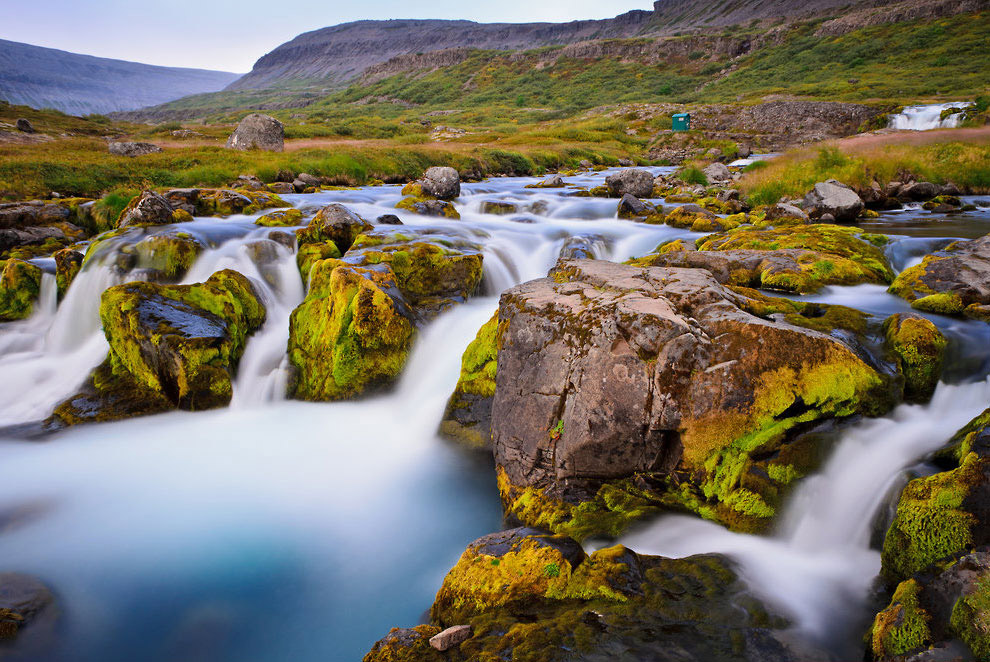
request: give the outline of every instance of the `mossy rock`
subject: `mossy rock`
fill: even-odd
[[[64,249],[52,254],[56,264],[56,280],[58,295],[59,299],[63,298],[72,282],[80,270],[83,262],[83,254],[71,249]]]
[[[46,429],[55,430],[63,427],[89,423],[107,422],[160,413],[175,409],[175,403],[164,394],[141,383],[120,364],[115,364],[108,358],[90,374],[80,391],[56,406],[52,415],[45,423]]]
[[[870,630],[869,637],[870,648],[874,658],[879,660],[902,656],[919,651],[929,646],[932,638],[929,628],[929,615],[920,605],[919,596],[921,589],[917,581],[912,579],[900,583],[892,596],[890,604],[876,616]]]
[[[267,213],[256,220],[255,224],[266,227],[290,227],[300,225],[302,221],[302,211],[293,208],[281,209]]]
[[[965,315],[979,320],[990,321],[990,239],[989,235],[977,239],[952,243],[943,250],[927,256],[920,263],[901,272],[890,286],[888,291],[909,301],[914,308],[927,312],[948,315]]]
[[[252,214],[265,209],[276,208],[285,208],[293,206],[276,194],[266,191],[243,189],[234,190],[228,189],[203,189],[199,191],[195,209],[200,216],[228,216],[238,214]]]
[[[0,273],[0,321],[12,321],[24,319],[31,315],[40,292],[42,276],[42,270],[35,265],[18,259],[10,259],[5,262]]]
[[[440,429],[445,436],[475,448],[491,448],[491,408],[495,390],[495,379],[497,370],[498,334],[499,321],[496,313],[479,331],[475,339],[469,344],[462,357],[461,372],[455,389],[448,402]]]
[[[246,344],[247,337],[264,323],[265,310],[251,282],[241,274],[225,269],[214,274],[204,283],[192,285],[162,285],[143,282],[134,282],[109,288],[103,293],[100,310],[101,321],[110,346],[110,363],[114,375],[126,370],[141,386],[163,395],[176,407],[193,410],[224,406],[229,403],[232,393],[231,376]]]
[[[290,316],[289,359],[297,373],[290,390],[295,398],[318,401],[348,399],[389,384],[397,378],[405,364],[415,331],[411,312],[399,296],[395,276],[387,265],[365,268],[351,266],[334,259],[317,261],[311,271],[310,290],[302,304]]]
[[[182,279],[186,273],[206,247],[201,241],[187,233],[178,230],[148,235],[135,243],[122,247],[119,253],[134,256],[134,268],[146,270],[154,274],[155,280],[174,282]]]
[[[905,379],[905,399],[914,402],[923,402],[930,399],[940,379],[947,343],[947,339],[931,321],[919,315],[909,314],[894,314],[886,320],[883,327],[888,347],[896,356]]]
[[[314,264],[321,260],[341,257],[342,253],[333,241],[328,240],[322,242],[301,244],[298,249],[296,257],[299,270],[303,283],[308,284],[311,270]]]
[[[456,220],[461,218],[459,213],[451,202],[427,198],[412,196],[407,196],[399,201],[395,207],[404,210],[421,215],[430,216],[436,216]]]
[[[444,654],[432,647],[429,643],[430,638],[439,633],[441,628],[429,625],[421,625],[411,628],[394,628],[383,638],[374,644],[372,648],[363,658],[363,662],[444,662],[448,659]]]
[[[361,233],[372,230],[374,226],[345,206],[335,203],[322,207],[306,227],[296,231],[297,240],[299,245],[332,241],[341,252],[346,252]]]
[[[665,218],[666,224],[674,227],[686,229],[696,232],[723,232],[738,227],[738,222],[733,219],[719,217],[701,206],[695,205],[685,205],[676,208],[667,214]]]
[[[894,519],[885,537],[882,555],[882,575],[890,582],[900,581],[928,568],[937,562],[959,552],[990,541],[990,519],[987,512],[987,505],[990,501],[990,460],[971,452],[964,457],[960,466],[955,469],[910,481],[901,494]]]

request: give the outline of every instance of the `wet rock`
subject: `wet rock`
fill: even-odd
[[[481,213],[496,215],[507,215],[515,213],[519,210],[515,204],[502,201],[483,201],[481,204]]]
[[[37,640],[52,637],[57,615],[57,611],[54,597],[50,590],[38,580],[29,576],[12,573],[0,573],[0,646],[10,640],[19,640],[33,631]]]
[[[913,308],[924,311],[945,314],[963,314],[972,318],[990,321],[990,234],[977,239],[952,243],[944,250],[925,257],[921,264],[906,269],[900,273],[891,285],[889,291],[910,301]]]
[[[334,203],[321,208],[310,222],[307,227],[296,231],[297,238],[300,245],[321,242],[332,241],[342,254],[347,251],[360,233],[371,230],[374,226],[343,205]]]
[[[134,243],[120,248],[118,255],[122,257],[130,257],[129,269],[141,269],[150,279],[165,282],[176,282],[182,279],[188,270],[205,248],[204,244],[188,233],[173,230],[149,235]]]
[[[716,162],[710,164],[703,169],[703,173],[704,173],[709,182],[724,182],[730,180],[732,175],[727,166],[720,162]]]
[[[153,191],[147,190],[131,200],[120,216],[117,223],[117,228],[145,225],[160,225],[193,220],[189,214],[182,215],[182,212],[177,213],[165,197]]]
[[[601,241],[598,238],[594,239],[583,236],[571,236],[566,239],[563,244],[558,255],[559,259],[595,259],[596,253],[594,246],[595,241]]]
[[[240,150],[258,149],[265,151],[282,152],[284,148],[284,126],[279,120],[263,114],[251,113],[241,120],[236,129],[228,139],[225,147]]]
[[[618,217],[624,219],[635,219],[649,216],[657,213],[656,207],[629,194],[624,194],[618,205],[617,212]]]
[[[35,133],[35,129],[30,121],[24,118],[18,118],[15,123],[17,130],[26,133]]]
[[[363,662],[445,662],[447,658],[429,644],[430,639],[441,631],[441,628],[428,625],[421,625],[414,628],[394,628],[383,638],[374,644],[371,650],[363,657]]]
[[[498,320],[496,314],[480,329],[475,339],[469,344],[462,357],[460,375],[453,394],[448,401],[440,429],[445,437],[475,448],[491,449],[491,411],[494,394],[498,347],[497,342]]]
[[[420,181],[421,186],[424,193],[439,200],[452,200],[460,196],[460,178],[456,169],[449,167],[432,167],[427,169]]]
[[[940,466],[954,468],[929,476],[913,479],[906,485],[899,498],[895,516],[883,542],[881,575],[889,582],[897,583],[926,570],[952,556],[980,546],[990,545],[990,410],[987,410],[960,430],[936,456]]]
[[[81,268],[83,260],[83,254],[77,251],[70,249],[63,249],[52,254],[56,264],[56,279],[58,294],[60,300],[64,296],[72,282]]]
[[[468,625],[456,625],[448,628],[430,638],[429,643],[435,649],[441,651],[446,651],[459,646],[472,637],[472,626]]]
[[[527,185],[526,188],[562,188],[565,186],[565,182],[559,174],[554,174],[547,177],[540,182],[533,184]]]
[[[377,220],[378,223],[384,225],[403,225],[402,221],[394,214],[385,214],[378,217]]]
[[[810,218],[817,219],[826,214],[830,214],[839,222],[853,222],[864,208],[863,200],[852,188],[838,181],[832,179],[817,184],[804,198],[803,206]]]
[[[911,182],[899,188],[896,195],[903,200],[919,201],[928,200],[935,197],[939,194],[939,187],[931,182]]]
[[[302,213],[299,209],[290,208],[276,210],[263,215],[256,220],[255,224],[267,227],[288,227],[297,226],[302,223]]]
[[[699,269],[640,268],[601,261],[560,262],[549,278],[526,283],[504,292],[499,307],[498,364],[492,417],[495,458],[505,510],[520,521],[581,537],[593,534],[614,535],[632,520],[671,501],[739,529],[755,530],[765,527],[774,514],[773,497],[745,481],[753,447],[743,440],[760,439],[759,449],[768,456],[788,443],[789,432],[811,422],[887,408],[892,398],[888,381],[844,342],[816,330],[755,316],[746,310],[748,299],[720,285],[710,273]],[[630,483],[632,476],[649,476],[659,484],[676,473],[681,487],[673,493],[650,497],[650,489]],[[752,352],[756,345],[775,347],[774,352]]]
[[[436,216],[459,220],[460,216],[456,210],[452,203],[441,200],[425,199],[420,199],[413,197],[406,197],[396,204],[396,208],[403,209],[418,214],[428,216]]]
[[[14,321],[27,318],[31,315],[40,292],[42,273],[41,269],[35,265],[22,260],[10,259],[5,262],[0,273],[0,322]]]
[[[305,187],[313,187],[315,188],[321,186],[322,182],[319,178],[313,175],[306,173],[300,173],[295,179],[294,181],[298,181],[302,183]]]
[[[973,659],[981,660],[990,657],[990,642],[985,625],[990,619],[990,549],[983,547],[970,552],[957,555],[946,563],[946,567],[913,577],[898,584],[887,607],[876,615],[869,633],[868,640],[873,658],[877,661],[939,659],[950,660]]]
[[[159,285],[143,282],[133,282],[109,288],[103,293],[100,310],[101,319],[110,347],[109,362],[114,373],[125,371],[144,387],[163,395],[177,408],[195,410],[228,405],[232,393],[231,376],[248,338],[265,320],[265,310],[250,280],[237,272],[225,270],[214,274],[204,283],[193,285]]]
[[[905,399],[914,402],[924,402],[931,398],[941,376],[947,339],[931,321],[918,314],[893,314],[884,323],[884,330],[888,346],[897,357],[905,380]]]
[[[625,169],[606,177],[606,186],[611,197],[621,197],[627,193],[636,198],[651,198],[653,190],[653,177],[648,171],[640,169]]]
[[[473,294],[481,280],[482,260],[480,249],[465,244],[458,248],[429,240],[428,236],[421,239],[397,238],[385,231],[369,232],[361,235],[342,257],[314,260],[308,275],[309,291],[306,298],[290,317],[289,358],[297,375],[291,390],[297,398],[308,400],[337,400],[349,398],[389,384],[399,375],[407,359],[409,347],[417,324]]]
[[[141,142],[110,142],[108,146],[109,152],[114,155],[128,157],[132,158],[149,154],[163,152],[162,148],[154,144]]]
[[[688,204],[676,208],[667,214],[665,218],[666,224],[675,227],[689,229],[695,232],[720,232],[730,230],[738,226],[740,222],[727,218],[722,218],[698,205]]]
[[[163,196],[173,209],[181,209],[194,216],[198,212],[199,203],[200,189],[192,188],[186,188],[182,189],[173,189],[164,193]]]

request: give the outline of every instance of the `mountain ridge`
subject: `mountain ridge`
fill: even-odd
[[[77,115],[131,110],[167,102],[192,94],[218,91],[237,78],[239,74],[209,70],[159,66],[82,54],[19,42],[0,39],[0,98],[12,103],[40,108],[46,107]]]

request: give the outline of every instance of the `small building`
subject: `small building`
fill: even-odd
[[[672,131],[690,131],[690,114],[686,113],[677,113],[672,116]]]

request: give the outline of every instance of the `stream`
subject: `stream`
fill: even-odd
[[[235,268],[254,281],[269,311],[266,323],[247,343],[228,410],[174,413],[70,429],[39,442],[0,432],[0,570],[34,574],[54,589],[62,612],[55,660],[206,660],[221,662],[357,660],[392,627],[421,624],[443,577],[471,540],[503,527],[491,457],[466,451],[435,434],[448,397],[457,381],[462,352],[495,309],[502,290],[546,274],[567,241],[582,236],[598,258],[620,261],[647,253],[667,238],[700,236],[684,230],[617,220],[615,199],[567,197],[564,189],[526,189],[536,178],[497,178],[462,186],[458,221],[418,216],[394,209],[401,189],[391,186],[284,196],[308,216],[330,202],[339,202],[371,221],[383,214],[397,214],[408,228],[437,230],[481,245],[485,257],[482,295],[445,313],[422,330],[402,378],[392,391],[356,402],[304,403],[285,399],[288,316],[305,295],[292,250],[269,239],[254,217],[198,218],[180,227],[208,244],[182,282],[201,282],[218,269]],[[990,402],[990,325],[935,316],[952,343],[946,379],[929,405],[903,405],[884,418],[861,421],[844,429],[827,466],[800,484],[773,536],[742,536],[695,518],[668,515],[634,529],[620,541],[640,552],[678,556],[721,551],[738,560],[743,576],[810,637],[829,642],[838,656],[857,649],[870,585],[879,568],[879,554],[871,545],[873,523],[905,473],[967,422]],[[58,402],[73,393],[108,352],[98,315],[100,293],[115,283],[148,277],[138,269],[122,277],[114,265],[125,237],[105,242],[57,304],[53,277],[46,275],[34,316],[0,327],[0,426],[16,426],[44,419]],[[946,216],[914,208],[884,214],[868,228],[894,236],[888,254],[899,271],[952,240],[990,233],[990,204],[968,197],[978,211]],[[855,306],[880,317],[910,308],[878,286],[830,287],[806,299]],[[484,201],[514,202],[520,211],[502,217],[480,212]],[[598,186],[608,171],[568,176],[567,183]]]

